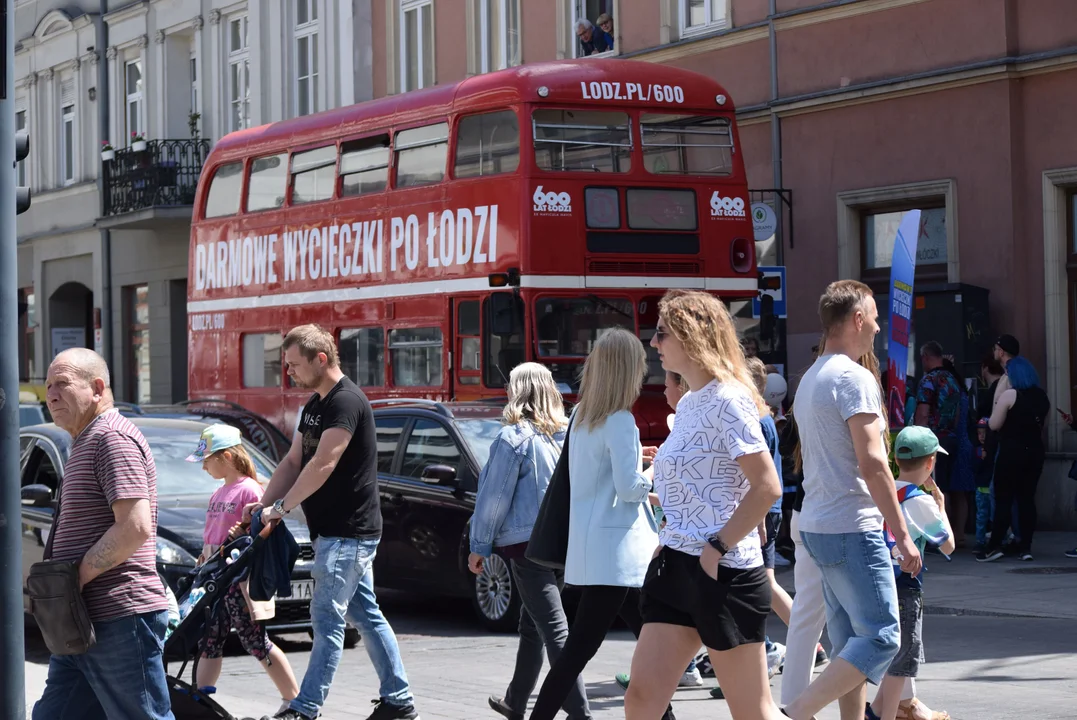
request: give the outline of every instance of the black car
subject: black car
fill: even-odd
[[[202,536],[209,497],[221,484],[203,471],[200,464],[186,462],[207,422],[202,421],[139,417],[129,418],[142,432],[150,447],[156,464],[158,500],[157,569],[174,592],[178,590],[179,581],[191,571],[203,545]],[[71,442],[68,432],[51,423],[24,428],[20,431],[20,476],[22,501],[24,609],[30,611],[24,582],[30,565],[42,559],[45,544],[53,522],[57,494]],[[301,548],[292,576],[292,598],[277,598],[275,617],[265,624],[271,632],[301,630],[310,631],[309,601],[314,587],[311,572],[313,553],[307,528],[300,517],[288,518],[285,522]],[[250,443],[245,442],[261,481],[267,481],[276,465]],[[350,628],[347,639],[349,647],[357,643],[358,635]]]
[[[377,431],[378,472],[384,527],[382,541],[375,559],[374,572],[378,586],[433,595],[470,597],[479,620],[488,628],[500,631],[514,630],[518,625],[520,601],[507,560],[495,553],[485,565],[482,575],[474,576],[468,569],[470,519],[474,509],[478,476],[489,457],[490,447],[501,428],[501,404],[486,403],[439,403],[430,400],[372,400]]]

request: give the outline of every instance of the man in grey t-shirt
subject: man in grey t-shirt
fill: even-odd
[[[874,338],[878,331],[878,310],[870,289],[856,280],[832,282],[820,300],[819,312],[826,338],[823,353],[802,377],[792,409],[799,430],[804,476],[804,501],[798,524],[802,542],[821,574],[834,659],[826,671],[782,712],[792,718],[808,720],[836,699],[839,703],[842,720],[858,720],[864,716],[867,678],[878,684],[899,648],[900,637],[895,577],[884,536],[884,523],[895,539],[903,570],[915,576],[920,571],[921,559],[904,522],[889,465],[885,439],[887,431],[880,385],[874,374],[859,363],[860,359],[871,356]]]

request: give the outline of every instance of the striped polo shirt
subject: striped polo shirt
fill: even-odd
[[[168,605],[162,583],[156,569],[156,536],[157,514],[156,469],[150,448],[140,430],[113,408],[95,418],[73,442],[63,473],[59,524],[53,539],[52,558],[56,560],[80,560],[115,523],[111,503],[127,499],[148,499],[151,507],[153,533],[131,557],[87,584],[83,593],[92,621],[101,621],[167,609]]]

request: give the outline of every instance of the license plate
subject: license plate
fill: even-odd
[[[310,601],[312,598],[314,584],[313,580],[291,581],[291,597],[283,599],[291,601]]]

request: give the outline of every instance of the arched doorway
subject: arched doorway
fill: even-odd
[[[47,338],[50,359],[55,357],[60,351],[73,347],[93,347],[93,293],[89,288],[79,282],[66,282],[50,295],[48,306],[48,321],[51,335]]]

